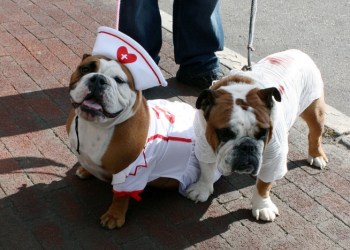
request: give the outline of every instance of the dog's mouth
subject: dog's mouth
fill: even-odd
[[[109,118],[114,118],[118,116],[123,110],[123,109],[117,112],[113,113],[107,112],[103,107],[102,101],[101,100],[97,100],[93,95],[89,95],[85,97],[85,98],[81,103],[73,102],[75,101],[71,100],[73,108],[78,109],[76,108],[80,108],[82,112],[88,113],[89,114],[93,116],[103,116]]]

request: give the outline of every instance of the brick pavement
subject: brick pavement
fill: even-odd
[[[330,136],[326,137],[325,146],[330,159],[329,170],[323,171],[308,166],[305,160],[306,141],[305,126],[298,121],[290,133],[289,173],[272,189],[272,194],[281,214],[274,223],[256,222],[251,214],[249,202],[254,181],[251,177],[235,175],[221,179],[215,185],[215,193],[209,201],[201,204],[195,204],[174,192],[146,189],[141,202],[132,202],[127,217],[127,222],[122,229],[109,231],[99,226],[99,217],[108,207],[111,197],[111,186],[93,178],[82,182],[74,176],[76,159],[69,149],[64,126],[70,107],[67,92],[67,85],[71,73],[80,60],[82,54],[91,51],[97,27],[101,25],[114,26],[114,7],[111,1],[81,0],[1,0],[0,17],[0,219],[0,249],[301,249],[350,249],[350,172],[349,151],[334,138]],[[177,83],[173,77],[177,71],[172,52],[172,34],[163,29],[163,44],[160,66],[169,82],[169,87],[144,91],[148,98],[180,99],[193,104],[199,91]]]

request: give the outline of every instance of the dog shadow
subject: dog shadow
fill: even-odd
[[[250,209],[244,206],[232,211],[225,209],[223,204],[219,204],[217,197],[232,192],[238,192],[227,179],[220,179],[215,185],[215,194],[205,203],[196,203],[180,195],[177,191],[148,188],[141,194],[142,199],[139,203],[131,199],[125,225],[121,228],[114,230],[108,230],[99,225],[99,218],[107,209],[111,202],[112,196],[112,188],[109,183],[105,183],[93,177],[86,180],[81,180],[75,176],[76,166],[69,167],[62,163],[40,158],[32,157],[28,159],[20,158],[13,158],[0,161],[1,166],[6,166],[13,160],[18,161],[25,161],[29,164],[21,171],[40,171],[44,167],[52,166],[67,169],[65,176],[60,176],[60,179],[47,184],[41,183],[29,185],[21,185],[21,178],[1,182],[0,205],[1,224],[0,231],[0,246],[7,248],[12,247],[18,247],[25,243],[28,248],[44,247],[49,248],[53,247],[64,248],[79,247],[91,249],[103,242],[106,246],[130,246],[141,243],[154,247],[169,248],[185,248],[214,237],[229,230],[231,224],[243,220],[252,219]],[[13,176],[15,172],[4,167],[1,171],[0,176]],[[4,195],[13,181],[17,184],[17,189],[8,195]],[[16,239],[20,234],[23,241],[10,241],[7,239]],[[243,184],[244,180],[239,186],[244,187],[250,186],[251,182]]]

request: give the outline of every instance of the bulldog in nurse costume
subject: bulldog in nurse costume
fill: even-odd
[[[178,188],[179,192],[185,195],[186,188],[191,184],[197,181],[200,171],[198,161],[194,153],[195,137],[193,126],[196,110],[187,104],[179,102],[171,102],[164,100],[156,100],[146,101],[141,91],[145,89],[157,86],[166,86],[167,84],[158,67],[144,49],[136,42],[121,32],[105,27],[100,27],[93,50],[92,55],[84,55],[80,64],[72,75],[69,87],[69,93],[73,107],[67,122],[66,126],[71,146],[81,165],[77,170],[76,174],[83,179],[93,175],[101,180],[111,182],[114,193],[112,203],[106,213],[101,216],[101,224],[110,229],[124,225],[130,196],[136,200],[141,200],[140,194],[147,184],[158,187],[167,188]],[[218,172],[214,178],[219,179]]]
[[[310,57],[298,50],[289,50],[271,55],[263,59],[253,66],[251,71],[244,71],[234,70],[227,76],[213,84],[210,89],[202,92],[196,102],[196,107],[201,110],[200,122],[205,129],[201,137],[196,139],[198,150],[207,151],[206,158],[197,157],[208,164],[201,164],[201,175],[198,182],[191,185],[187,190],[188,197],[196,201],[205,201],[212,192],[216,166],[224,176],[230,175],[234,172],[256,176],[257,180],[252,199],[252,213],[255,218],[272,222],[279,213],[278,209],[271,200],[269,194],[273,182],[283,177],[287,173],[288,132],[299,115],[306,121],[309,128],[308,142],[308,160],[311,165],[324,169],[328,161],[327,157],[322,148],[322,135],[324,123],[325,106],[323,88],[323,83],[320,72]]]

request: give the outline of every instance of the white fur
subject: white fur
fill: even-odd
[[[132,116],[132,107],[135,102],[136,97],[136,93],[132,91],[127,83],[123,84],[119,84],[112,78],[117,76],[126,82],[128,81],[127,77],[125,73],[117,62],[100,59],[100,67],[96,73],[91,73],[83,76],[76,84],[75,88],[70,90],[70,95],[72,100],[77,103],[81,103],[84,99],[90,92],[88,88],[88,80],[92,77],[97,74],[102,74],[107,80],[107,85],[103,95],[103,106],[106,111],[110,113],[115,113],[124,110],[122,115],[119,115],[118,120],[110,119],[100,116],[94,117],[96,123],[102,124],[109,127],[126,120]],[[84,116],[79,108],[75,110],[78,115]]]
[[[199,180],[195,183],[191,184],[186,190],[187,197],[192,200],[196,202],[200,201],[201,202],[205,202],[208,198],[213,192],[214,188],[213,187],[215,171],[215,163],[207,163],[199,161],[201,172]]]
[[[258,63],[254,65],[253,70],[244,72],[237,70],[230,71],[230,75],[240,75],[249,77],[254,81],[255,85],[240,84],[236,84],[220,87],[232,94],[234,101],[238,98],[246,101],[246,94],[252,89],[256,87],[262,88],[271,87],[275,87],[280,90],[282,97],[282,102],[275,104],[271,114],[271,118],[273,122],[274,128],[271,141],[265,149],[263,167],[264,172],[257,177],[267,183],[272,182],[283,177],[287,170],[288,136],[288,131],[294,123],[296,119],[313,101],[321,96],[323,92],[323,83],[319,70],[310,57],[298,50],[290,50],[279,53],[267,57],[263,59]],[[255,132],[256,120],[253,110],[243,110],[239,105],[235,105],[231,117],[231,129],[237,134],[237,138],[244,136],[253,136]],[[255,186],[252,201],[252,211],[253,215],[257,220],[274,221],[279,212],[275,204],[271,201],[270,197],[261,197]],[[229,158],[234,142],[229,142],[222,146],[217,153],[217,165],[221,173],[225,174],[230,174],[229,167],[226,162]],[[202,198],[202,191],[207,200],[208,189],[211,192],[211,184],[206,181],[199,179],[198,184],[194,184],[191,188],[191,198],[198,201],[198,197]],[[322,169],[326,167],[327,162],[321,157],[312,158],[310,155],[307,162]],[[207,166],[201,165],[201,170],[203,175],[208,175]]]
[[[100,67],[96,73],[91,73],[83,76],[76,84],[75,88],[70,90],[70,95],[73,101],[80,104],[89,93],[87,85],[90,78],[96,74],[102,74],[107,80],[107,87],[103,96],[103,104],[104,108],[107,112],[114,113],[123,110],[116,118],[108,118],[99,116],[89,120],[84,119],[86,116],[79,108],[75,110],[78,120],[78,128],[80,153],[77,152],[78,140],[76,129],[76,123],[75,116],[70,126],[70,131],[69,138],[71,146],[81,165],[89,172],[98,178],[105,181],[108,175],[101,167],[101,160],[109,144],[114,132],[114,126],[130,118],[133,114],[133,107],[136,100],[136,93],[130,89],[128,83],[118,84],[113,78],[117,76],[126,82],[128,81],[127,76],[117,62],[100,59]],[[81,177],[79,173],[76,174]]]
[[[322,157],[317,157],[315,158],[309,155],[307,160],[311,166],[312,165],[318,167],[323,170],[324,169],[326,169],[327,163]]]
[[[72,122],[69,135],[70,143],[71,147],[77,156],[80,163],[86,170],[98,178],[102,180],[106,181],[105,176],[108,174],[100,167],[102,163],[101,159],[106,150],[111,139],[114,131],[114,127],[110,128],[106,128],[95,126],[93,126],[93,123],[86,121],[80,118],[78,122],[78,127],[80,146],[80,154],[76,153],[77,145],[77,136],[75,132],[75,121]]]
[[[279,213],[278,209],[274,203],[272,202],[270,197],[265,198],[260,196],[258,192],[256,186],[254,189],[253,196],[251,201],[252,207],[252,213],[254,217],[258,220],[270,221],[274,221],[277,215],[278,217]]]

